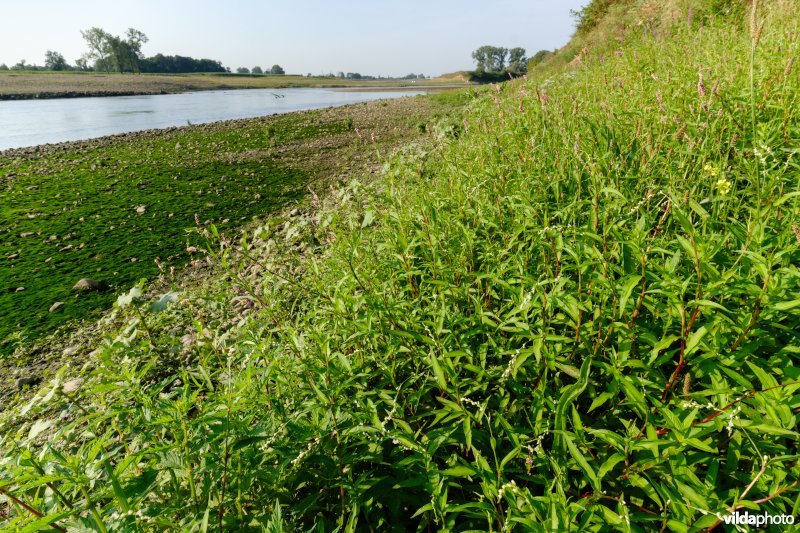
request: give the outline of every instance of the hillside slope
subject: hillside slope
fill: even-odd
[[[79,526],[95,530],[308,530],[344,530],[693,531],[717,528],[731,512],[798,515],[798,415],[800,408],[800,96],[798,23],[793,2],[671,1],[650,18],[655,1],[612,2],[572,45],[581,45],[580,59],[544,65],[525,80],[500,85],[468,101],[462,123],[443,123],[433,130],[433,148],[412,147],[388,161],[382,177],[366,184],[356,181],[313,200],[308,213],[240,239],[224,238],[211,225],[196,228],[218,273],[206,290],[148,300],[137,289],[120,298],[114,317],[124,325],[99,345],[81,383],[58,380],[4,418],[0,486],[7,526]]]

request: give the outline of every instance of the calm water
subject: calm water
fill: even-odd
[[[341,92],[325,89],[304,88],[300,89],[261,89],[210,91],[165,95],[12,101],[0,101],[0,150],[92,138],[121,133],[202,123],[343,105],[366,101],[418,94],[422,91],[372,92]]]

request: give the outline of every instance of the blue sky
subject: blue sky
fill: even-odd
[[[472,68],[471,51],[484,44],[525,48],[530,55],[541,49],[554,49],[566,43],[574,29],[569,10],[581,8],[589,0],[350,0],[346,1],[322,0],[113,0],[28,0],[8,2],[2,6],[2,29],[0,33],[0,62],[10,66],[21,60],[42,65],[46,49],[58,50],[72,64],[86,49],[79,31],[96,25],[113,34],[122,35],[129,26],[142,31],[151,39],[143,48],[145,55],[174,54],[215,59],[232,68],[280,64],[290,73],[357,72],[376,75],[402,75],[412,72],[432,75]]]

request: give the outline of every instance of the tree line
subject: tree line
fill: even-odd
[[[185,56],[157,54],[146,58],[142,52],[142,46],[149,41],[147,34],[130,27],[123,36],[114,35],[98,27],[93,27],[81,32],[88,49],[73,65],[69,64],[61,53],[51,50],[46,51],[43,66],[28,64],[25,58],[10,68],[4,64],[0,64],[0,70],[96,71],[101,72],[136,73],[219,73],[230,72],[229,68],[224,67],[220,61],[208,59],[197,59]]]
[[[552,52],[542,49],[530,58],[526,57],[526,50],[520,47],[508,48],[486,45],[479,48],[472,53],[472,57],[476,64],[476,70],[470,74],[474,81],[497,81],[523,75],[529,70],[546,59]]]

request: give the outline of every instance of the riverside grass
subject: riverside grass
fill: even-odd
[[[584,55],[582,67],[549,79],[506,83],[467,105],[464,123],[434,127],[432,147],[410,148],[390,160],[381,179],[339,185],[313,200],[308,216],[268,225],[234,239],[205,224],[195,228],[219,276],[208,287],[153,300],[136,288],[121,298],[107,322],[109,334],[83,369],[68,369],[34,396],[5,410],[0,470],[7,528],[81,527],[92,530],[269,530],[699,531],[715,527],[734,510],[800,515],[798,449],[800,290],[800,75],[788,65],[799,50],[792,4],[760,1],[758,42],[734,19],[671,26],[655,36],[634,26],[604,57]],[[84,376],[83,386],[61,386],[69,376]]]
[[[193,226],[195,213],[216,223],[222,231],[246,224],[255,216],[262,216],[302,197],[309,185],[315,186],[335,166],[337,172],[360,172],[380,158],[379,154],[420,135],[418,124],[437,120],[458,105],[440,98],[409,98],[330,110],[321,110],[131,134],[54,146],[12,150],[0,153],[0,361],[16,351],[28,352],[31,345],[76,320],[98,319],[116,298],[113,292],[79,293],[70,289],[81,278],[94,278],[111,284],[117,291],[128,288],[140,279],[159,275],[158,259],[166,268],[181,266],[193,260],[187,249],[186,229]],[[58,300],[66,305],[54,312],[47,311]],[[366,142],[358,139],[354,127],[368,135]]]

